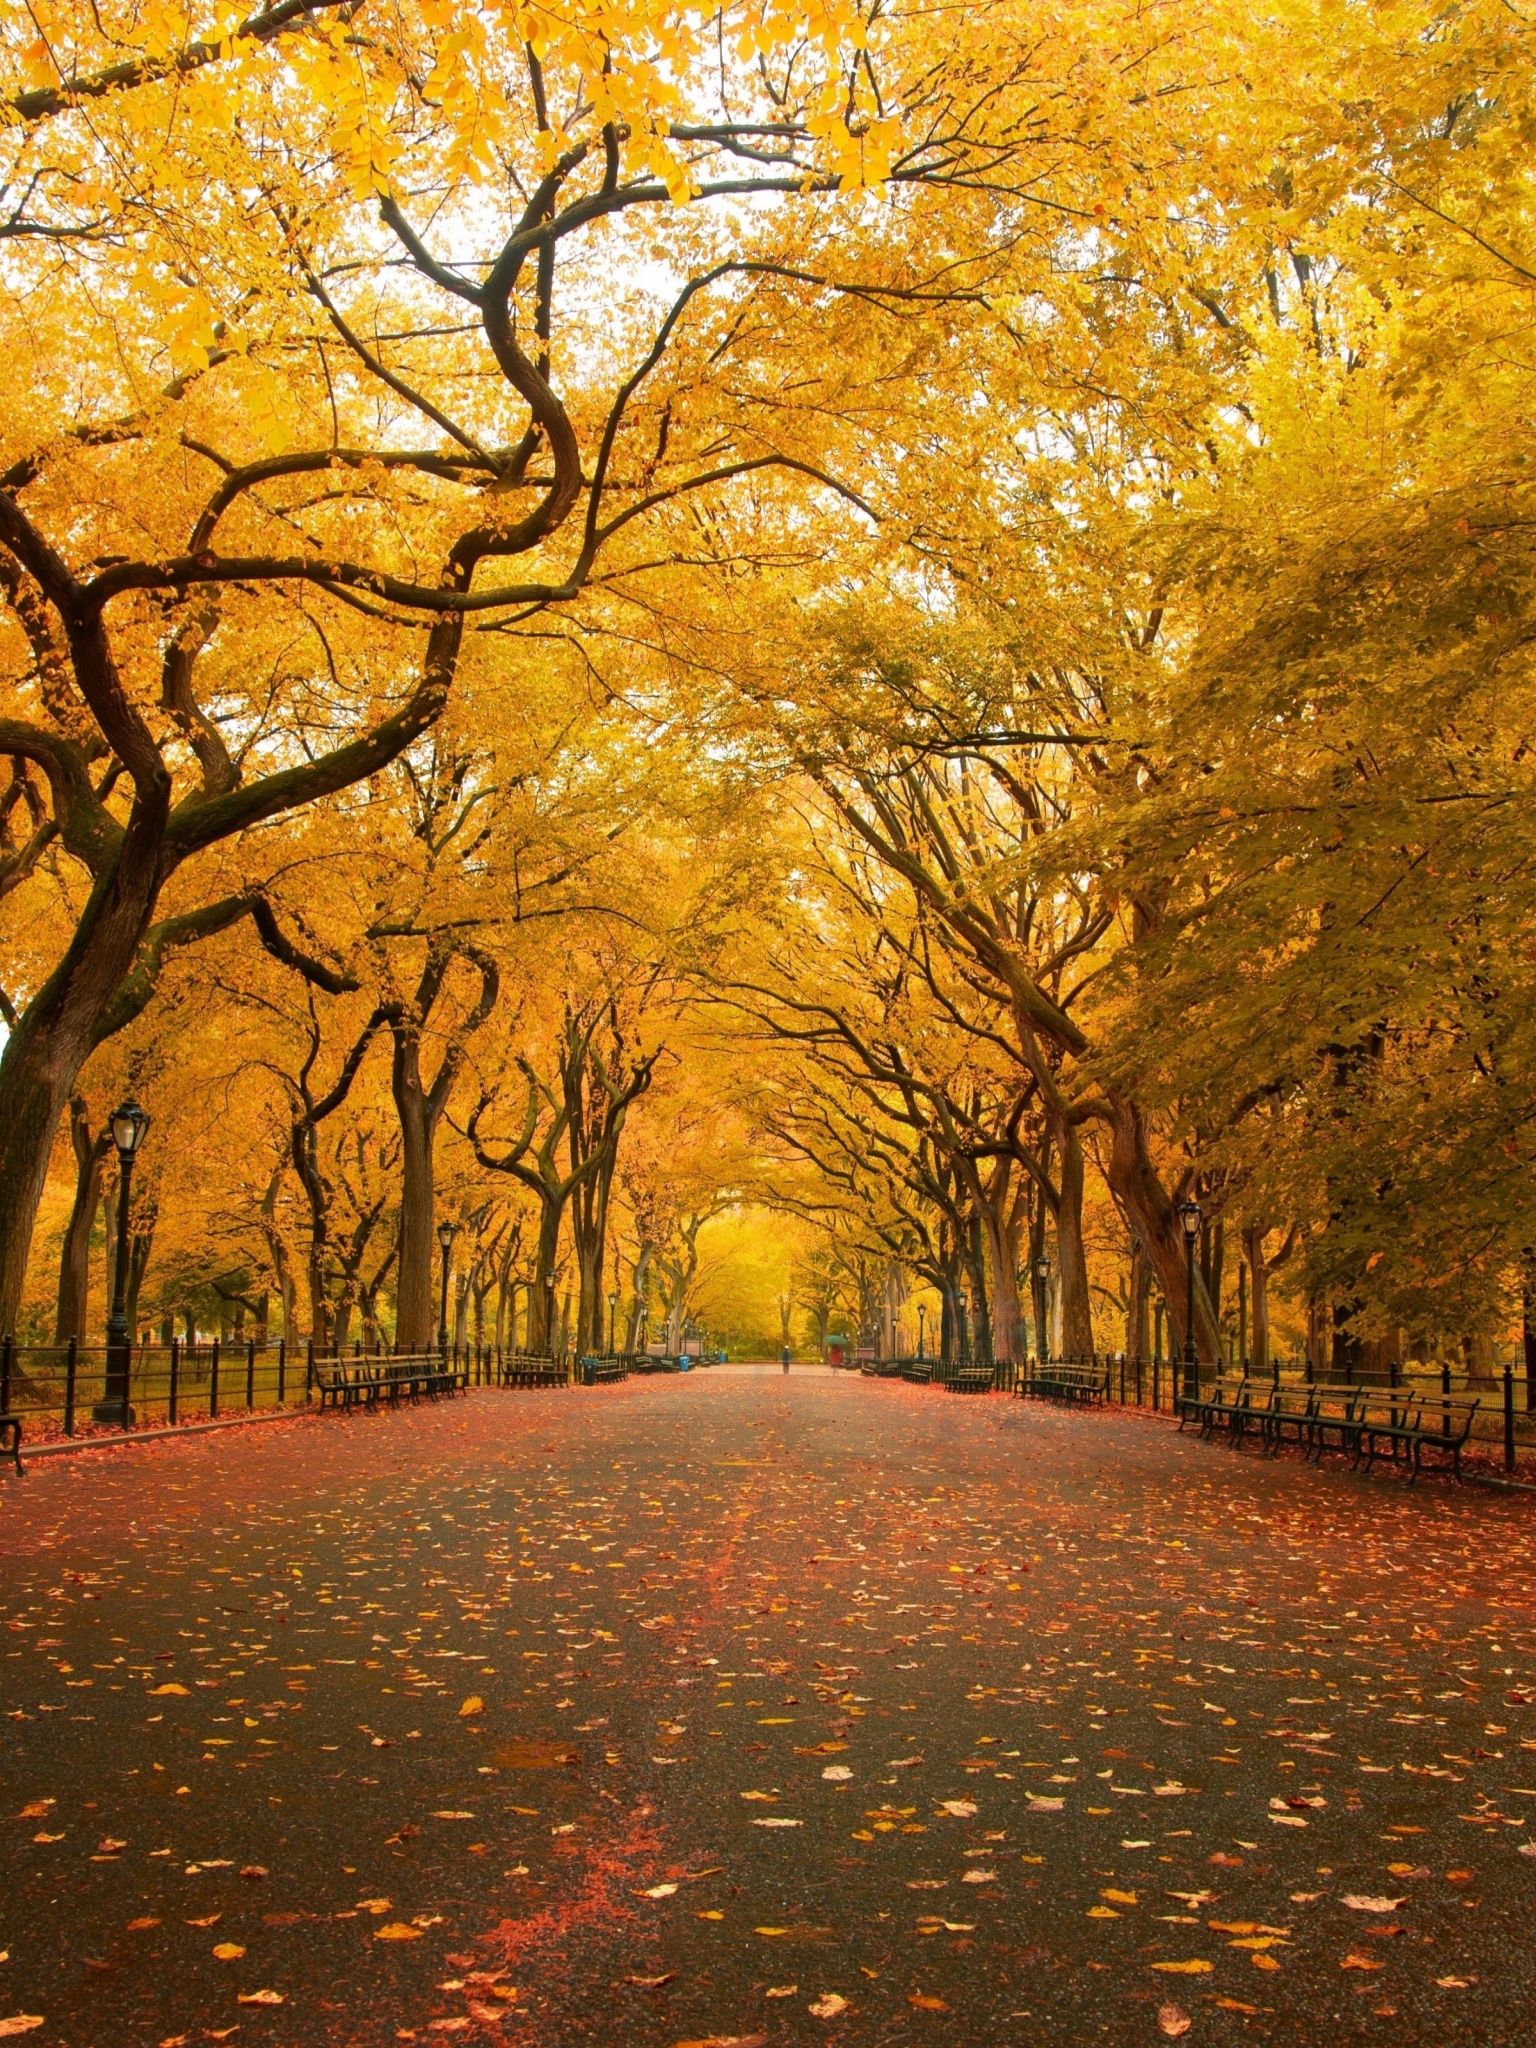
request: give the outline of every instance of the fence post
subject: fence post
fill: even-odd
[[[278,1342],[277,1403],[280,1407],[285,1405],[286,1385],[286,1336]]]
[[[178,1418],[180,1351],[180,1340],[173,1336],[170,1345],[168,1396],[168,1420],[171,1426],[176,1425]]]
[[[248,1413],[254,1409],[255,1381],[255,1341],[247,1339],[246,1373],[246,1391],[245,1406]]]
[[[1160,1382],[1161,1358],[1160,1350],[1155,1350],[1152,1365],[1152,1403],[1154,1415],[1160,1412]]]
[[[0,1412],[9,1412],[14,1353],[14,1336],[7,1334],[0,1345]]]
[[[217,1419],[219,1394],[220,1340],[216,1335],[212,1341],[210,1360],[209,1412],[209,1420]]]
[[[64,1435],[71,1438],[74,1434],[77,1364],[77,1338],[71,1337],[68,1341],[67,1351],[64,1417]]]
[[[306,1364],[305,1397],[306,1405],[312,1400],[312,1394],[314,1379],[314,1341],[312,1336],[306,1340]]]
[[[1513,1359],[1507,1357],[1503,1371],[1503,1414],[1504,1466],[1506,1471],[1513,1471],[1515,1467],[1514,1390]]]

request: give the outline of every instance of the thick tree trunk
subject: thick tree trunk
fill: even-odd
[[[1150,1266],[1138,1235],[1133,1230],[1130,1245],[1125,1336],[1125,1350],[1132,1357],[1148,1356],[1148,1318],[1152,1276]]]
[[[1182,1349],[1186,1325],[1187,1257],[1182,1228],[1149,1155],[1144,1114],[1123,1097],[1112,1097],[1111,1146],[1108,1174],[1112,1190],[1137,1229],[1154,1266],[1168,1312],[1171,1352]],[[1214,1363],[1220,1356],[1219,1335],[1196,1263],[1194,1331],[1197,1357],[1204,1363]]]
[[[1242,1240],[1243,1252],[1250,1278],[1251,1335],[1250,1358],[1255,1372],[1267,1372],[1270,1367],[1270,1331],[1268,1297],[1269,1272],[1263,1246],[1265,1232],[1256,1226],[1243,1230]]]
[[[401,1133],[402,1193],[398,1245],[396,1345],[404,1355],[433,1349],[437,1336],[437,1304],[434,1296],[435,1218],[434,1156],[436,1118],[432,1114],[420,1081],[417,1039],[412,1031],[397,1032],[391,1086]]]
[[[314,1125],[301,1121],[292,1127],[293,1164],[309,1206],[310,1234],[306,1265],[310,1340],[317,1354],[327,1352],[334,1340],[331,1313],[326,1284],[326,1270],[329,1254],[329,1192],[320,1172]]]
[[[1041,1360],[1048,1359],[1050,1348],[1048,1289],[1039,1269],[1046,1255],[1046,1222],[1047,1206],[1044,1187],[1036,1181],[1031,1198],[1029,1250],[1029,1286],[1034,1322],[1035,1356]]]
[[[54,1335],[55,1344],[64,1344],[72,1337],[83,1341],[88,1336],[89,1246],[96,1209],[101,1197],[104,1162],[112,1141],[107,1131],[93,1135],[86,1099],[77,1096],[71,1100],[71,1138],[77,1169],[74,1202],[61,1253]]]
[[[1087,1264],[1082,1232],[1082,1213],[1085,1173],[1083,1152],[1077,1128],[1064,1119],[1053,1135],[1060,1159],[1059,1196],[1056,1214],[1061,1354],[1068,1358],[1087,1356],[1094,1348]]]
[[[32,1237],[58,1124],[115,997],[128,975],[151,920],[162,880],[158,854],[169,802],[170,780],[164,772],[139,793],[116,854],[92,889],[65,954],[12,1030],[0,1059],[0,1332],[13,1329],[23,1294]]]
[[[641,1324],[649,1296],[650,1269],[653,1256],[653,1246],[648,1242],[641,1242],[633,1274],[633,1290],[628,1319],[626,1346],[628,1352],[635,1353],[639,1346]]]
[[[555,1349],[554,1294],[553,1280],[557,1263],[563,1202],[549,1192],[541,1197],[540,1223],[534,1274],[529,1291],[528,1318],[528,1349],[535,1355],[552,1355]]]
[[[986,1262],[983,1246],[984,1230],[980,1209],[973,1211],[968,1223],[966,1238],[966,1262],[971,1284],[972,1316],[974,1332],[974,1355],[977,1363],[987,1364],[993,1363],[992,1327],[988,1304]]]

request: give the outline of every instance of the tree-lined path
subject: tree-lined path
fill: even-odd
[[[42,1464],[5,1490],[3,2017],[31,2016],[37,2048],[233,2041],[240,2048],[466,2039],[535,2044],[1125,2042],[1270,2040],[1507,2043],[1526,2037],[1536,1980],[1527,1936],[1536,1899],[1532,1513],[1526,1501],[1234,1457],[1138,1416],[1068,1414],[819,1375],[732,1371],[575,1394],[478,1394],[432,1411],[318,1420]]]

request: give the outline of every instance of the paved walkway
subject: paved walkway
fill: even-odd
[[[589,1391],[483,1393],[432,1410],[321,1420],[45,1464],[0,1491],[4,1887],[0,1891],[0,2031],[38,2044],[360,2048],[457,2036],[515,2047],[1049,2042],[1528,2042],[1536,1990],[1536,1620],[1536,1515],[1527,1501],[1234,1456],[1135,1415],[1082,1415],[827,1375],[712,1372]]]

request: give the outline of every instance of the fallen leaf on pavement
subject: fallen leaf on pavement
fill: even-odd
[[[679,1888],[676,1882],[663,1883],[638,1891],[633,1895],[656,1899],[665,1898],[674,1895]]]
[[[1385,1913],[1393,1911],[1405,1901],[1402,1897],[1393,1898],[1351,1894],[1342,1895],[1341,1902],[1345,1907],[1359,1911],[1375,1913]]]
[[[945,2001],[930,1994],[914,1993],[908,1995],[908,2004],[918,2009],[934,2011],[949,2011],[949,2006]]]
[[[285,1995],[269,1989],[262,1989],[251,1993],[237,1995],[237,2003],[241,2005],[254,2005],[266,2007],[274,2007],[285,2003]]]
[[[671,1971],[661,1975],[653,1976],[630,1975],[627,1981],[631,1984],[643,1988],[657,1988],[664,1985],[672,1980],[676,1973]]]
[[[245,1947],[236,1943],[226,1941],[215,1945],[212,1952],[215,1957],[221,1960],[233,1960],[243,1957],[246,1953]]]
[[[405,1941],[421,1938],[421,1930],[403,1922],[393,1922],[376,1929],[374,1938],[378,1940],[393,1941]]]
[[[1178,2039],[1190,2031],[1193,2023],[1191,2017],[1175,2005],[1168,2003],[1160,2007],[1157,2017],[1160,2032],[1169,2039]]]
[[[975,1816],[978,1810],[976,1803],[968,1800],[948,1800],[941,1803],[940,1810],[953,1817],[968,1818]]]
[[[44,2016],[18,2014],[8,2018],[0,2019],[0,2038],[8,2038],[32,2031],[45,2024]]]
[[[1152,1970],[1172,1974],[1204,1974],[1212,1972],[1214,1966],[1210,1961],[1202,1959],[1192,1959],[1180,1961],[1162,1961],[1151,1963]]]
[[[1364,1956],[1352,1951],[1340,1962],[1340,1968],[1346,1970],[1375,1971],[1382,1969],[1384,1965],[1376,1959]]]
[[[799,1988],[797,1983],[783,1986],[766,1987],[765,1996],[772,1999],[786,1998],[797,1994]]]
[[[484,1711],[484,1701],[479,1695],[472,1695],[465,1700],[459,1710],[459,1717],[463,1718],[480,1714]]]

